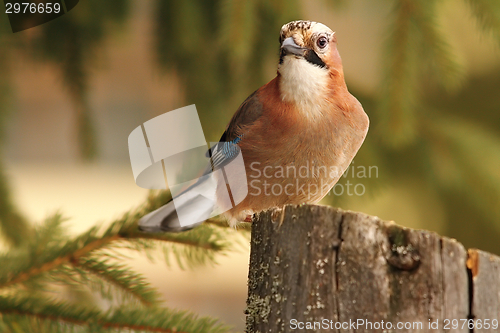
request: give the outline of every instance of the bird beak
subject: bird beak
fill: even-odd
[[[305,48],[300,47],[297,45],[292,37],[287,37],[283,42],[281,46],[281,50],[282,54],[286,55],[287,54],[291,54],[302,57],[304,56],[307,49]]]

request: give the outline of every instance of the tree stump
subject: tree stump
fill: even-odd
[[[461,244],[454,240],[426,231],[409,229],[360,213],[351,212],[324,206],[304,205],[271,210],[258,215],[252,226],[246,329],[248,333],[283,332],[499,332],[500,300],[500,258],[477,250],[469,250],[469,255]]]

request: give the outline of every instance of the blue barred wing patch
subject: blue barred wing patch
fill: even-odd
[[[232,140],[233,141],[221,142],[218,143],[208,151],[211,156],[213,170],[218,169],[226,165],[232,161],[236,157],[240,151],[238,144],[242,139],[242,135],[241,135]]]

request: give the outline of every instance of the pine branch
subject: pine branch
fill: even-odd
[[[471,9],[472,14],[473,14],[481,26],[484,31],[493,35],[497,40],[500,44],[500,5],[499,1],[495,0],[466,0]]]
[[[381,117],[378,131],[380,136],[385,142],[394,147],[399,147],[409,144],[415,139],[420,120],[417,116],[420,106],[422,81],[426,80],[427,85],[430,77],[448,89],[456,88],[463,78],[463,69],[458,63],[454,56],[446,37],[440,29],[436,17],[436,0],[428,1],[398,0],[395,10],[395,20],[390,29],[389,47],[387,52],[386,71],[379,107]],[[431,64],[430,68],[424,67],[426,63]]]
[[[62,265],[78,259],[83,256],[88,254],[94,250],[98,249],[111,242],[120,238],[116,235],[112,237],[100,238],[90,241],[80,248],[74,251],[70,251],[72,250],[70,246],[64,247],[60,249],[62,255],[51,258],[46,258],[47,260],[33,267],[29,264],[24,266],[30,267],[26,269],[22,269],[17,272],[8,271],[0,275],[0,288],[5,288],[16,284],[25,282],[32,277],[36,276],[54,269]],[[75,243],[70,245],[78,245],[79,239]]]
[[[395,20],[390,29],[391,34],[389,38],[387,56],[385,64],[386,70],[379,108],[380,119],[378,131],[381,138],[390,145],[399,146],[409,143],[414,139],[416,132],[415,110],[418,95],[416,66],[415,55],[418,48],[418,32],[412,22],[412,18],[416,9],[414,0],[398,0],[395,9]]]
[[[0,288],[3,296],[0,300],[0,310],[3,314],[0,324],[21,323],[27,325],[26,331],[33,330],[29,327],[34,320],[47,325],[46,329],[51,332],[63,331],[69,325],[88,326],[89,331],[96,332],[97,328],[111,330],[135,330],[147,332],[224,332],[228,330],[209,319],[198,319],[189,314],[151,307],[158,302],[159,296],[147,283],[143,278],[118,261],[123,258],[118,249],[125,248],[132,249],[140,253],[160,247],[169,248],[165,253],[166,259],[173,254],[181,267],[215,261],[214,253],[221,253],[229,247],[227,236],[233,230],[212,225],[203,225],[187,232],[176,234],[148,234],[137,231],[137,222],[139,218],[168,201],[169,194],[164,191],[150,195],[146,203],[141,209],[133,210],[111,224],[104,230],[94,227],[77,237],[64,241],[67,237],[62,227],[63,218],[58,214],[47,219],[44,224],[38,227],[32,240],[28,243],[28,247],[22,251],[8,253],[0,257],[0,266],[6,269],[0,271]],[[102,296],[117,300],[116,296],[130,297],[150,306],[146,310],[119,308],[121,309],[98,315],[90,310],[80,309],[77,305],[59,302],[49,302],[44,298],[38,303],[41,294],[44,297],[54,283],[68,286],[73,289],[78,286],[89,287],[100,292]],[[8,298],[9,302],[2,308],[1,301]],[[35,292],[23,297],[30,289]],[[12,304],[13,296],[17,295]]]
[[[61,301],[57,302],[42,298],[10,297],[0,296],[0,311],[4,323],[19,322],[30,318],[37,319],[36,325],[46,322],[53,324],[86,327],[91,333],[101,328],[109,329],[146,332],[185,333],[218,333],[227,332],[228,328],[213,319],[205,317],[199,318],[189,312],[181,311],[173,311],[168,309],[151,307],[145,308],[128,308],[112,309],[106,312],[93,308],[86,307]]]
[[[419,32],[422,37],[421,43],[425,56],[432,64],[430,74],[447,89],[451,90],[458,87],[464,77],[463,69],[459,64],[452,50],[446,35],[439,28],[439,24],[436,18],[436,1],[428,1],[424,6],[422,3],[414,13],[414,20]]]
[[[174,244],[184,245],[196,247],[202,249],[209,250],[217,252],[226,249],[229,245],[229,243],[213,242],[211,237],[216,235],[213,228],[203,225],[187,232],[179,233],[144,233],[137,231],[132,232],[122,235],[124,239],[130,240],[139,239],[144,239],[161,241],[165,241]],[[199,237],[192,237],[195,235]],[[222,239],[221,235],[218,236]]]
[[[135,243],[135,237],[139,237],[142,241],[149,240],[158,244],[160,240],[165,260],[168,266],[170,266],[170,257],[174,256],[179,267],[183,269],[186,267],[192,267],[209,262],[215,264],[215,253],[221,254],[232,246],[227,240],[230,235],[231,230],[219,230],[215,227],[203,224],[190,231],[176,234],[172,233],[146,234],[134,232],[127,238],[133,240],[135,244],[129,242],[132,246],[136,245],[150,247],[154,246],[147,242]]]
[[[149,241],[167,244],[175,244],[184,246],[190,250],[180,253],[187,263],[204,263],[208,261],[214,262],[214,253],[221,253],[229,248],[229,244],[226,239],[227,234],[207,225],[203,225],[190,231],[178,234],[164,233],[149,234],[138,231],[137,222],[139,218],[153,210],[165,197],[165,193],[161,192],[155,197],[149,197],[147,203],[144,208],[127,213],[122,218],[114,221],[103,233],[96,227],[71,240],[64,242],[52,242],[45,244],[41,241],[31,245],[30,253],[15,253],[7,254],[0,258],[0,263],[5,270],[0,271],[0,288],[4,288],[25,282],[34,277],[44,274],[65,264],[75,263],[99,250],[111,250],[115,247],[123,246],[141,251],[156,246],[147,242]]]
[[[152,288],[142,276],[134,272],[129,268],[122,264],[110,263],[108,259],[100,260],[96,258],[81,258],[77,261],[73,262],[73,266],[78,269],[81,269],[80,273],[86,281],[91,280],[86,277],[86,272],[93,274],[114,286],[121,289],[127,293],[124,294],[133,296],[146,305],[150,305],[159,303],[160,296],[155,289]],[[98,288],[102,295],[106,295],[103,284],[97,284],[101,287]]]

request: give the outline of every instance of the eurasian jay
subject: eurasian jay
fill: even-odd
[[[317,203],[329,192],[349,165],[363,142],[368,130],[369,120],[358,100],[349,93],[345,83],[341,59],[337,49],[336,34],[324,24],[308,21],[293,21],[283,26],[280,33],[280,57],[276,77],[249,96],[241,105],[230,121],[218,144],[211,149],[212,169],[225,165],[241,150],[247,177],[248,195],[239,203],[225,213],[231,227],[242,221],[251,221],[252,214],[274,207],[279,207],[288,204]],[[138,226],[145,231],[181,231],[192,227],[180,227],[174,206],[172,202],[141,218]]]

